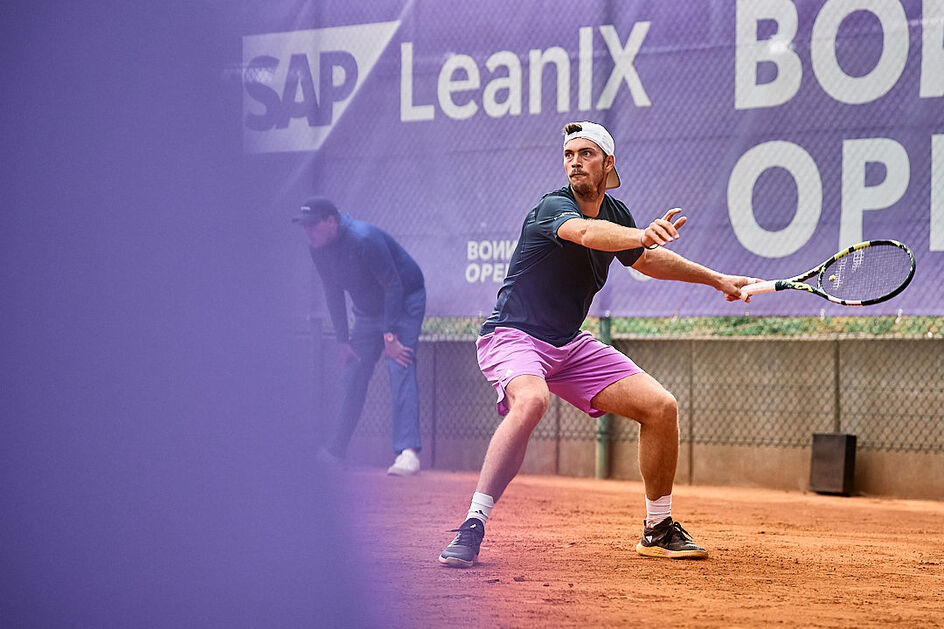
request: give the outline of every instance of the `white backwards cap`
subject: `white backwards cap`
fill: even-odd
[[[579,130],[564,136],[564,146],[572,140],[580,138],[588,139],[598,145],[603,152],[605,156],[614,155],[614,141],[611,135],[602,125],[587,121],[574,123],[580,126]],[[621,183],[619,175],[614,167],[608,175],[606,181],[606,189],[619,187]]]

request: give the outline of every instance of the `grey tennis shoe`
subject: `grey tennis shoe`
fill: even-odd
[[[485,529],[484,523],[476,518],[469,518],[457,529],[450,531],[457,533],[456,537],[443,551],[439,557],[439,562],[445,566],[465,568],[473,566],[478,556],[481,543],[484,537]]]

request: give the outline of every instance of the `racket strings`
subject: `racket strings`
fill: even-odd
[[[826,293],[839,299],[864,301],[881,297],[898,289],[908,278],[911,272],[912,260],[907,251],[894,245],[877,244],[848,253],[830,263],[819,276],[820,288]]]

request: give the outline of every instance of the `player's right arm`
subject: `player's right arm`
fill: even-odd
[[[662,217],[654,221],[644,229],[626,227],[609,221],[583,218],[573,218],[560,225],[557,232],[558,237],[592,249],[603,251],[621,251],[643,247],[663,245],[678,238],[678,229],[688,220],[684,216],[672,221],[673,217],[682,211],[678,208],[671,209]]]

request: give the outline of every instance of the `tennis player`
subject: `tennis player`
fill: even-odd
[[[740,287],[758,280],[715,272],[662,247],[679,238],[679,230],[686,221],[676,208],[639,230],[625,204],[605,192],[621,184],[615,165],[613,138],[602,125],[581,121],[564,127],[563,162],[569,185],[545,195],[527,215],[494,310],[481,329],[476,349],[481,371],[497,391],[498,412],[505,416],[490,441],[467,517],[438,559],[445,566],[470,567],[476,562],[489,515],[523,461],[529,437],[548,408],[551,392],[595,418],[609,412],[631,418],[640,423],[639,464],[645,487],[647,514],[637,552],[647,557],[704,558],[708,554],[671,515],[671,499],[679,446],[678,410],[676,398],[626,356],[580,329],[595,295],[604,285],[613,258],[653,278],[708,285],[720,291],[729,302],[740,299]]]

